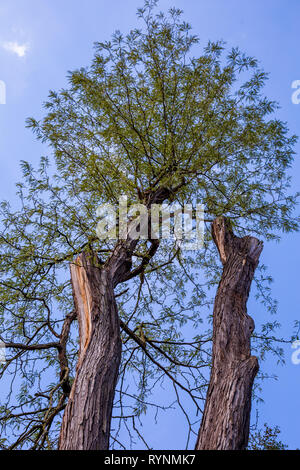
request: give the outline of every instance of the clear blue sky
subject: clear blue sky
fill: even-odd
[[[19,160],[24,159],[36,163],[41,155],[49,153],[48,149],[37,143],[29,130],[25,129],[25,120],[27,116],[41,117],[41,103],[46,100],[49,89],[58,89],[66,85],[66,74],[68,70],[89,64],[93,54],[93,42],[109,39],[111,33],[117,29],[124,31],[137,26],[136,9],[142,5],[142,0],[88,0],[84,2],[77,0],[0,0],[0,79],[6,83],[7,91],[6,104],[0,106],[0,197],[14,201],[15,183],[20,177]],[[300,79],[300,30],[299,26],[300,0],[254,0],[250,1],[232,0],[160,0],[160,9],[165,10],[172,6],[184,9],[185,19],[191,23],[194,31],[204,45],[208,40],[223,39],[231,46],[238,46],[248,54],[255,56],[270,76],[266,91],[269,96],[279,101],[282,106],[278,116],[287,122],[292,132],[300,135],[300,106],[292,103],[292,82]],[[291,363],[292,348],[285,346],[286,366],[278,368],[274,362],[268,362],[269,370],[279,376],[278,381],[267,381],[263,386],[263,396],[265,403],[260,406],[261,422],[281,426],[282,440],[292,448],[300,447],[300,441],[298,428],[300,403],[300,367]],[[299,286],[300,269],[299,234],[285,236],[280,244],[266,244],[261,260],[268,265],[275,279],[274,292],[280,303],[278,319],[282,324],[281,336],[286,336],[292,332],[293,320],[299,318],[300,291]],[[157,448],[182,446],[177,419],[174,415],[171,429],[178,429],[174,434],[170,430],[170,423],[163,423],[155,432],[153,446]],[[296,160],[293,169],[293,189],[300,190],[299,160],[300,147],[298,143]],[[258,323],[265,312],[251,300],[248,311]]]

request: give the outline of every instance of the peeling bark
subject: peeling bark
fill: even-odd
[[[257,358],[251,355],[250,338],[254,328],[254,321],[247,313],[246,306],[251,284],[263,245],[258,239],[248,236],[241,238],[236,237],[231,231],[229,221],[223,217],[216,219],[212,225],[212,234],[223,265],[223,271],[215,300],[213,316],[213,354],[211,374],[202,421],[196,445],[197,450],[209,449],[214,450],[240,450],[245,449],[248,443],[251,405],[251,397],[253,382],[259,368]]]

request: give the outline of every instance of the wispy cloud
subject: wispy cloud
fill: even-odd
[[[24,57],[27,52],[29,48],[29,47],[28,43],[21,44],[15,41],[11,41],[13,42],[3,42],[2,45],[3,48],[8,51],[16,54],[20,57]]]

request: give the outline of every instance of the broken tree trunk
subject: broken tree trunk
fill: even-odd
[[[211,374],[202,421],[196,445],[197,450],[209,449],[214,450],[238,450],[245,449],[248,443],[252,388],[254,379],[259,369],[257,357],[251,356],[250,338],[254,328],[254,320],[247,314],[246,306],[251,284],[263,245],[258,239],[248,236],[241,238],[236,237],[231,230],[229,221],[223,217],[215,219],[212,225],[212,235],[219,252],[223,267],[223,271],[215,300],[213,316],[213,353]]]
[[[80,347],[75,379],[71,391],[68,403],[64,413],[59,442],[59,450],[99,450],[108,449],[109,443],[111,417],[115,387],[117,379],[121,355],[121,343],[119,327],[119,321],[113,287],[113,281],[110,270],[100,268],[95,255],[82,253],[71,266],[71,276],[74,300],[79,326]]]

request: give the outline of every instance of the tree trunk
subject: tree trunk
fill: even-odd
[[[110,426],[113,402],[121,355],[121,345],[118,314],[114,294],[114,287],[110,269],[100,268],[95,256],[82,253],[71,266],[71,276],[75,306],[79,325],[80,348],[75,380],[72,387],[68,403],[64,413],[59,441],[59,449],[64,450],[76,449],[81,450],[93,450],[108,449],[110,432]]]
[[[203,416],[196,446],[197,450],[209,449],[214,450],[238,450],[245,449],[248,443],[251,405],[251,398],[253,382],[259,368],[257,357],[251,356],[250,337],[254,329],[254,320],[247,314],[246,306],[251,284],[263,246],[262,242],[253,237],[238,238],[231,231],[229,221],[222,217],[216,219],[212,225],[212,235],[218,249],[223,266],[223,271],[215,300],[213,316],[213,353],[211,374]]]

